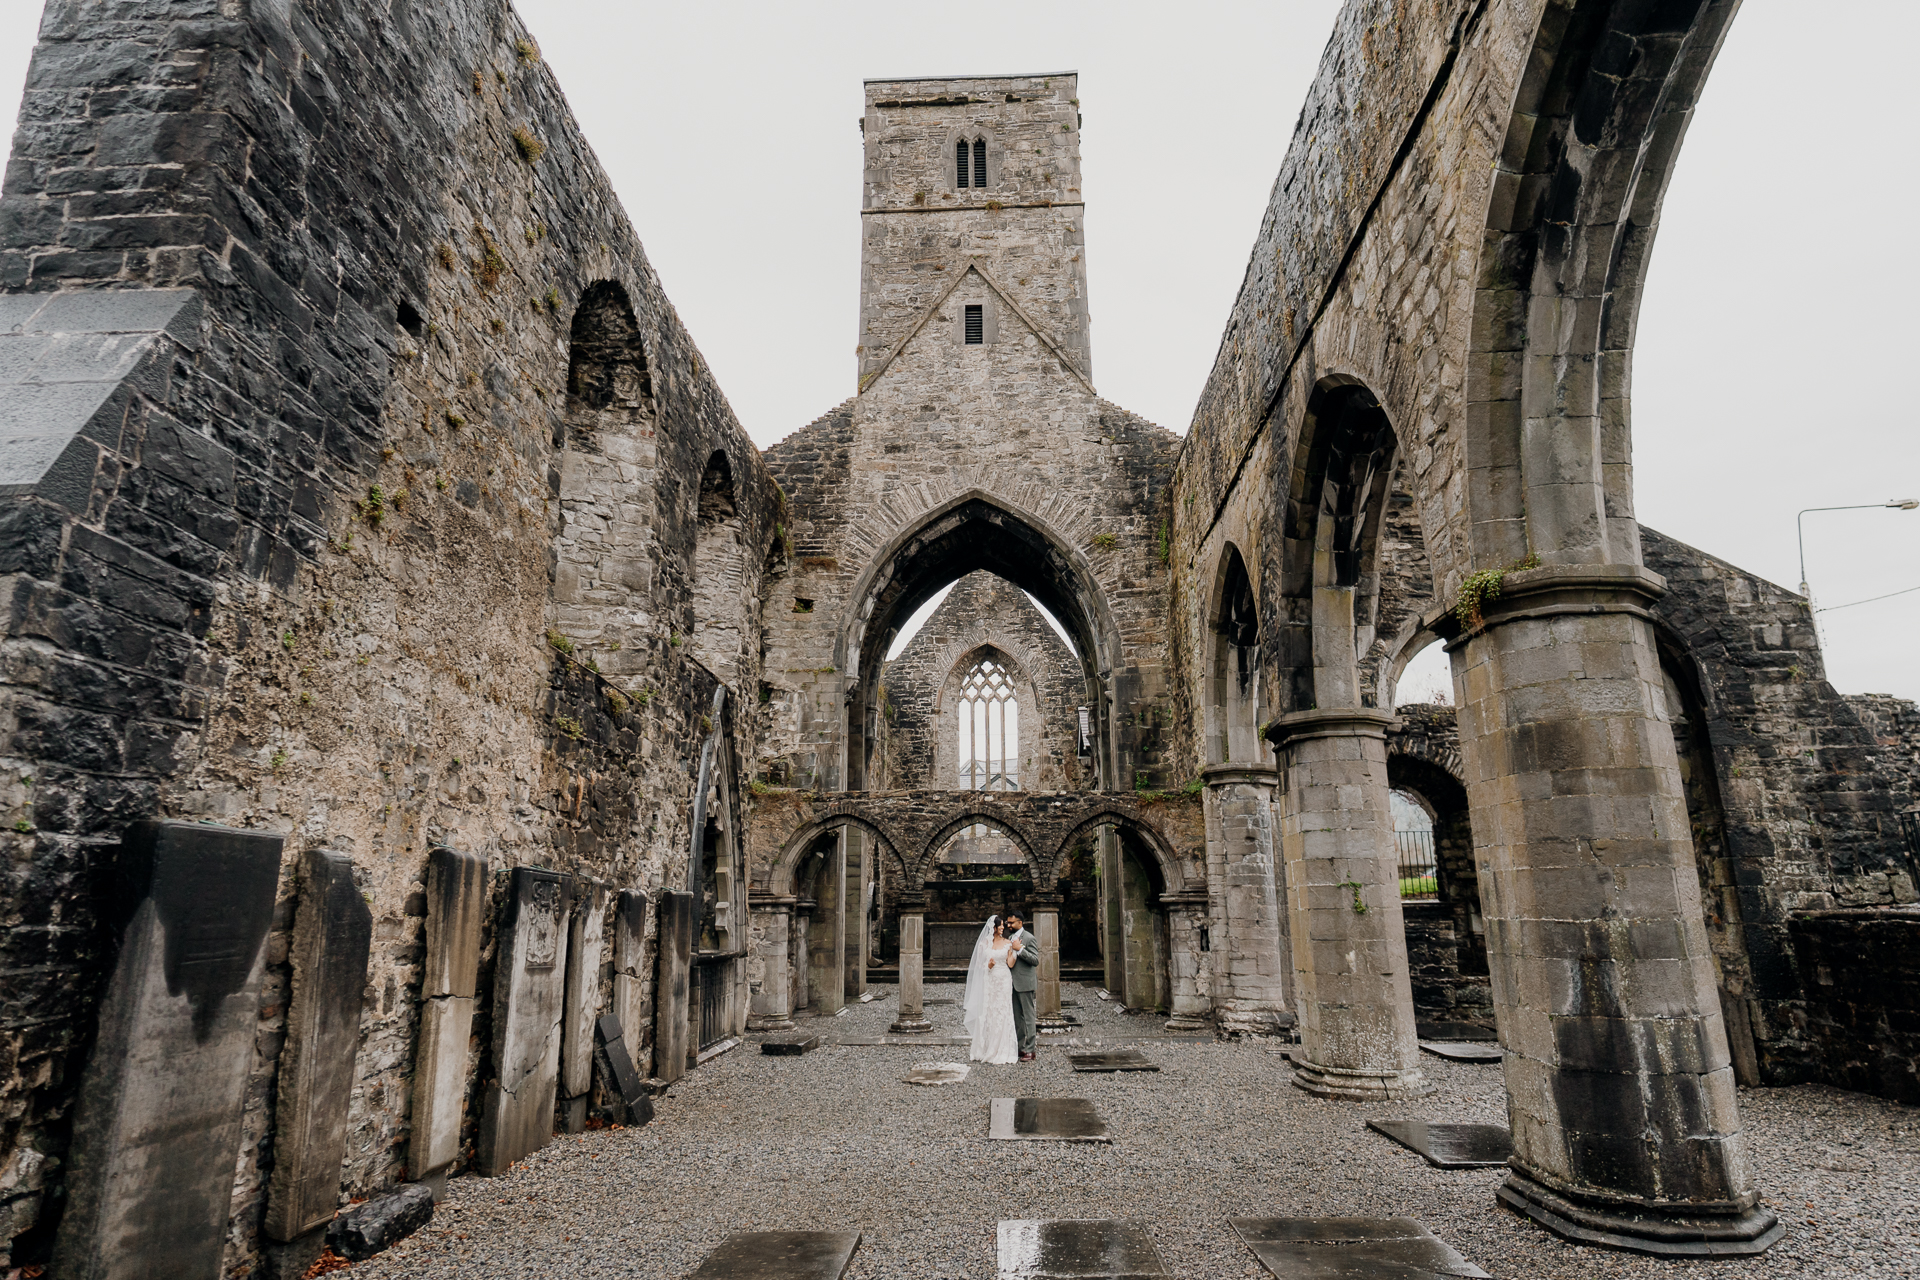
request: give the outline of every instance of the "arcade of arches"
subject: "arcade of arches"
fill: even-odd
[[[1920,711],[1828,685],[1807,600],[1638,523],[1632,503],[1630,374],[1637,311],[1666,182],[1736,6],[1733,0],[1559,0],[1344,5],[1262,221],[1215,363],[1181,435],[1099,397],[1093,348],[1074,74],[867,82],[862,120],[859,315],[850,398],[763,451],[748,438],[671,304],[530,36],[500,4],[444,0],[430,41],[404,4],[121,5],[111,23],[55,0],[0,205],[0,394],[24,404],[8,488],[7,756],[17,767],[0,968],[21,986],[0,1021],[0,1217],[21,1260],[87,1275],[106,1254],[236,1275],[323,1229],[344,1199],[511,1166],[553,1134],[641,1107],[608,1063],[671,1084],[725,1040],[833,1013],[877,982],[898,987],[900,1035],[926,1030],[925,998],[988,915],[1023,908],[1042,941],[1041,1017],[1077,977],[1182,1032],[1296,1038],[1288,1081],[1332,1101],[1421,1098],[1421,1035],[1498,1037],[1515,1148],[1500,1200],[1565,1239],[1684,1254],[1760,1252],[1780,1234],[1755,1185],[1734,1084],[1823,1082],[1920,1102],[1920,960],[1910,942],[1920,865]],[[1436,646],[1452,672],[1447,705],[1400,705],[1399,675]]]

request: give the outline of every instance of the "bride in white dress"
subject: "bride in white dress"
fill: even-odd
[[[1013,1013],[1010,960],[1021,946],[1005,937],[999,917],[990,917],[976,944],[970,964],[964,999],[964,1022],[971,1040],[969,1060],[991,1064],[1012,1064],[1018,1061],[1018,1037]]]

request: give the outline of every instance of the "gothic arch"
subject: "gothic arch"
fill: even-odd
[[[1118,770],[1113,748],[1111,675],[1122,659],[1118,626],[1088,557],[1043,520],[999,497],[971,488],[926,512],[877,551],[859,575],[847,604],[835,648],[835,664],[843,673],[847,712],[841,776],[845,790],[864,790],[878,706],[877,687],[884,654],[905,617],[942,587],[975,569],[986,569],[1032,595],[1069,630],[1088,691],[1088,704],[1095,708],[1095,741],[1101,783],[1111,786]]]
[[[961,696],[961,684],[976,662],[987,656],[1004,663],[1019,706],[1015,742],[1020,761],[1018,789],[1031,789],[1027,762],[1038,758],[1044,734],[1044,706],[1037,682],[1030,669],[995,641],[983,641],[969,646],[948,664],[933,701],[933,713],[936,718],[933,784],[942,787],[958,787],[959,757],[956,709]]]
[[[1179,857],[1162,833],[1137,812],[1107,803],[1079,820],[1058,839],[1053,842],[1053,851],[1048,865],[1049,883],[1056,877],[1074,843],[1090,836],[1102,826],[1112,826],[1135,838],[1138,845],[1150,853],[1163,883],[1165,893],[1175,893],[1187,888]]]
[[[1030,833],[1005,815],[985,807],[965,811],[949,819],[930,836],[922,847],[917,870],[919,884],[931,883],[937,855],[945,844],[968,826],[981,825],[990,827],[1004,835],[1018,847],[1037,888],[1044,880],[1050,883],[1051,864],[1042,862],[1036,851],[1036,844]]]
[[[768,892],[776,896],[795,893],[795,872],[821,836],[843,826],[855,827],[873,837],[892,860],[892,869],[904,877],[909,872],[904,850],[912,848],[879,820],[854,804],[835,804],[795,829],[788,837],[769,871]]]
[[[1475,567],[1498,567],[1536,554],[1545,565],[1641,563],[1632,504],[1630,450],[1630,359],[1641,292],[1664,192],[1694,107],[1736,8],[1735,0],[1556,0],[1546,8],[1514,99],[1495,171],[1474,308],[1470,360],[1510,373],[1481,381],[1484,397],[1466,404],[1471,554]]]
[[[746,532],[735,489],[734,469],[725,449],[712,452],[703,470],[696,501],[695,542],[692,583],[693,613],[690,634],[692,655],[723,683],[736,688],[750,632],[749,610],[755,606],[748,593]]]
[[[1229,540],[1219,554],[1207,617],[1208,646],[1204,716],[1205,755],[1206,763],[1267,762],[1270,750],[1258,735],[1261,701],[1260,621],[1256,586],[1239,548]]]

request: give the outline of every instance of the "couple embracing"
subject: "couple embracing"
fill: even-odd
[[[1035,1060],[1035,995],[1040,954],[1036,938],[1024,929],[1021,917],[1010,913],[1004,922],[990,916],[976,944],[970,964],[964,997],[965,1027],[971,1038],[970,1060],[996,1065]]]

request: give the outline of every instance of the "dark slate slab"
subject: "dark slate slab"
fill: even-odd
[[[1290,1280],[1436,1280],[1453,1277],[1487,1280],[1487,1275],[1409,1217],[1385,1219],[1351,1218],[1228,1218],[1228,1222],[1270,1274]]]
[[[798,1034],[787,1036],[770,1038],[764,1041],[761,1047],[763,1055],[776,1056],[800,1056],[821,1046],[821,1036],[809,1034]]]
[[[1451,1169],[1505,1166],[1512,1153],[1511,1132],[1503,1126],[1484,1124],[1437,1124],[1417,1120],[1395,1121],[1368,1120],[1368,1127],[1415,1151],[1435,1167]]]
[[[264,1231],[270,1240],[287,1242],[326,1224],[335,1217],[348,1138],[348,1122],[372,934],[371,911],[354,880],[352,858],[343,853],[313,848],[302,856],[299,896],[289,954],[292,976],[287,1035],[279,1066],[274,1159]]]
[[[997,1230],[999,1280],[1050,1280],[1057,1277],[1108,1280],[1145,1280],[1170,1276],[1147,1229],[1140,1223],[1123,1220],[1002,1220]]]
[[[1498,1044],[1493,1042],[1439,1041],[1421,1040],[1418,1045],[1422,1051],[1450,1061],[1489,1063],[1500,1063],[1503,1059],[1503,1052]]]
[[[1111,1140],[1106,1126],[1088,1099],[993,1098],[990,1103],[990,1139],[1003,1140],[1075,1141],[1107,1143]]]
[[[326,1244],[339,1256],[351,1262],[364,1260],[402,1240],[431,1220],[434,1210],[434,1195],[424,1183],[405,1184],[391,1194],[370,1200],[334,1218],[327,1231]]]
[[[66,1183],[67,1205],[58,1229],[51,1274],[78,1277],[148,1274],[155,1266],[181,1277],[218,1277],[227,1236],[247,1079],[256,1041],[266,938],[273,916],[282,847],[280,836],[196,823],[148,821],[129,827],[100,907],[119,948],[97,1015],[97,1038],[81,1079]]]
[[[736,1232],[705,1258],[690,1280],[841,1280],[862,1237],[859,1232],[801,1231]]]
[[[609,1072],[626,1108],[628,1125],[644,1125],[654,1117],[654,1108],[650,1090],[635,1069],[624,1041],[623,1029],[616,1015],[608,1013],[601,1016],[596,1023],[596,1034]]]
[[[1069,1060],[1075,1072],[1156,1072],[1161,1069],[1135,1048],[1114,1050],[1069,1053]]]

